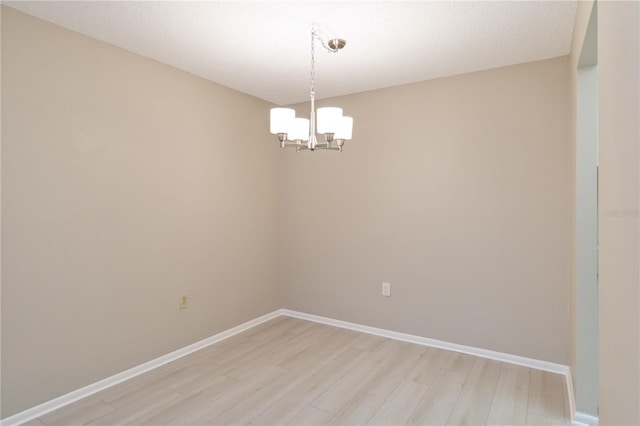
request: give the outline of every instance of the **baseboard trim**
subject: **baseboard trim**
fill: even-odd
[[[570,370],[565,376],[568,395],[570,412],[572,415],[571,421],[573,426],[599,426],[599,418],[591,415],[576,411],[575,393],[572,378]]]
[[[572,421],[573,425],[580,426],[599,426],[599,418],[595,416],[579,412],[575,412]]]
[[[457,344],[378,328],[363,325],[340,320],[284,309],[281,314],[289,316],[352,330],[417,344],[421,345],[430,346],[499,361],[564,375],[568,375],[570,371],[568,366],[510,354]]]
[[[279,309],[254,319],[172,352],[114,375],[41,404],[1,420],[0,426],[11,426],[18,425],[44,415],[50,412],[134,377],[192,353],[254,327],[262,323],[282,315],[283,310]]]
[[[567,395],[569,403],[569,409],[570,409],[572,424],[574,421],[576,410],[575,395],[571,373],[570,368],[565,376],[565,380],[567,391]]]

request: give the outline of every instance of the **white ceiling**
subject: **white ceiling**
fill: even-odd
[[[279,104],[289,104],[307,100],[309,95],[310,47],[310,26],[315,21],[326,38],[340,37],[348,41],[342,52],[333,55],[316,47],[316,98],[324,98],[565,55],[569,53],[577,5],[576,1],[435,2],[427,1],[141,1],[76,1],[64,2],[42,1],[3,1],[6,5],[65,27],[154,59],[248,94]]]

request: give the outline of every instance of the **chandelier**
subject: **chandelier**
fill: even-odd
[[[341,152],[345,141],[351,139],[353,122],[352,117],[343,116],[342,108],[332,107],[318,108],[316,115],[315,106],[315,40],[317,39],[328,52],[334,53],[340,51],[346,44],[345,40],[336,38],[329,40],[326,44],[314,24],[311,29],[311,83],[310,96],[311,110],[309,119],[295,117],[295,110],[288,108],[272,108],[270,112],[270,132],[277,135],[281,148],[288,147],[295,147],[297,151],[308,150],[312,151],[323,149]],[[316,132],[324,136],[324,142],[318,142]]]

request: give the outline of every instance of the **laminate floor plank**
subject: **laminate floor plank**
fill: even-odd
[[[296,334],[299,334],[304,333],[310,328],[319,325],[319,324],[314,322],[290,317],[289,320],[291,320],[295,323],[293,327],[289,329],[289,332]]]
[[[431,385],[449,359],[451,353],[442,349],[432,347],[427,349],[418,361],[405,377],[408,380],[417,382],[428,385]]]
[[[289,370],[275,378],[263,388],[249,397],[245,399],[239,404],[226,412],[216,417],[205,422],[205,424],[216,425],[243,424],[249,423],[253,419],[257,417],[270,407],[273,403],[285,395],[302,382],[323,368],[331,360],[312,357],[307,360],[307,363],[293,370]]]
[[[342,410],[335,415],[331,420],[330,425],[365,425],[375,414],[384,403],[385,399],[362,393],[358,393],[344,406]]]
[[[226,346],[220,350],[215,350],[216,344],[212,345],[211,350],[207,351],[199,361],[206,363],[219,365],[234,359],[251,354],[258,350],[269,347],[270,342],[251,338],[244,338],[242,339],[237,339],[235,345]],[[274,340],[278,342],[282,341],[286,339],[286,333],[282,333],[274,337]]]
[[[287,423],[301,412],[309,404],[318,396],[325,392],[336,380],[340,378],[353,368],[366,356],[366,352],[355,349],[349,349],[333,360],[323,368],[295,387],[288,393],[265,409],[257,418],[251,420],[251,424],[256,425],[262,425],[283,424]]]
[[[530,378],[530,369],[521,366],[505,363],[503,362],[498,383],[487,422],[487,424],[496,425],[527,425],[527,418],[528,402]]]
[[[281,316],[186,356],[30,421],[26,425],[159,425],[251,424],[255,426],[292,424],[296,425],[433,424],[516,425],[571,424],[566,385],[564,376],[436,348],[423,346],[285,316]]]
[[[361,391],[376,396],[386,398],[390,396],[409,372],[417,363],[428,348],[423,346],[401,342],[393,356],[386,358],[383,365],[364,387]]]
[[[142,425],[162,425],[169,424],[182,416],[187,415],[192,412],[196,412],[204,406],[217,398],[224,392],[238,385],[238,381],[225,376],[218,376],[214,378],[209,378],[209,385],[200,391],[196,392],[191,392],[150,412],[147,419],[139,423]]]
[[[142,384],[118,394],[111,395],[107,398],[102,398],[111,405],[120,408],[125,407],[130,404],[139,399],[146,397],[150,391],[161,388],[170,388],[171,385],[185,378],[195,378],[204,371],[200,368],[192,366],[157,377],[152,380],[146,381]]]
[[[442,368],[443,370],[458,372],[466,375],[470,372],[477,358],[471,355],[455,352],[449,352],[449,358]]]
[[[301,425],[311,426],[320,425],[327,425],[333,416],[332,414],[321,410],[311,406],[305,407],[301,413],[289,422],[286,424],[298,426]]]
[[[460,393],[455,405],[447,421],[447,425],[471,425],[486,424],[499,378],[502,363],[497,361],[479,358],[475,362]]]
[[[401,382],[368,423],[368,425],[392,425],[405,424],[410,418],[413,412],[427,391],[428,387],[422,384],[405,380]]]
[[[186,364],[181,364],[180,368],[172,369],[161,367],[142,374],[120,383],[97,393],[93,396],[118,407],[122,405],[121,401],[131,402],[137,397],[145,397],[147,386],[155,386],[158,381],[175,379],[183,372],[189,368]]]
[[[361,363],[333,384],[327,391],[314,401],[312,405],[325,411],[336,414],[375,377],[377,373],[383,369],[387,360],[395,357],[402,346],[400,342],[388,340],[383,343],[367,356],[363,359]]]
[[[407,423],[414,425],[444,425],[447,421],[455,405],[461,391],[467,378],[466,374],[448,370],[442,370],[430,386],[426,394],[415,409]]]
[[[366,351],[372,351],[374,350],[383,343],[389,339],[387,338],[371,334],[362,333],[358,333],[356,337],[351,344],[354,348]]]
[[[217,386],[221,383],[226,383],[228,384],[237,382],[238,380],[219,374],[220,373],[203,367],[197,374],[186,376],[167,384],[168,387],[182,394],[187,395],[200,392],[213,386]]]
[[[266,366],[253,377],[239,382],[237,384],[222,392],[217,394],[211,399],[197,408],[184,413],[173,419],[167,424],[176,425],[201,425],[241,404],[241,403],[268,386],[268,385],[288,371],[276,366]]]
[[[332,334],[332,338],[326,339],[323,341],[319,341],[311,346],[311,351],[320,358],[335,358],[341,354],[351,346],[351,344],[358,334],[357,332],[350,330],[344,330],[344,329]]]
[[[307,330],[301,337],[306,343],[303,349],[297,351],[287,356],[283,356],[277,361],[277,365],[286,369],[295,369],[300,363],[304,363],[308,357],[316,355],[314,351],[318,343],[323,344],[333,338],[334,334],[333,327],[328,326],[321,324],[316,324],[316,326]]]
[[[292,357],[299,353],[304,353],[307,348],[314,345],[319,335],[310,330],[308,335],[302,336],[291,333],[286,333],[275,338],[267,344],[263,345],[261,349],[248,354],[242,359],[238,358],[227,363],[226,368],[217,369],[230,377],[242,380],[253,374],[255,370],[260,368],[265,365],[277,365],[284,359]],[[289,365],[287,369],[292,369]]]
[[[566,420],[562,419],[546,417],[533,413],[528,413],[527,424],[529,426],[567,426],[572,424]]]
[[[137,399],[130,404],[125,405],[117,410],[111,412],[88,423],[90,425],[103,425],[107,426],[120,425],[137,425],[142,424],[150,412],[154,411],[155,409],[181,397],[181,394],[168,388],[159,388],[149,393],[145,397]]]
[[[565,419],[565,408],[563,391],[564,389],[562,377],[560,375],[538,370],[531,370],[530,375],[530,384],[528,404],[528,412],[546,418]]]
[[[243,378],[242,370],[248,367],[267,365],[272,364],[266,360],[269,358],[273,359],[273,353],[285,350],[284,348],[288,348],[294,343],[296,347],[304,343],[300,342],[296,342],[297,335],[292,333],[284,333],[276,336],[269,340],[253,340],[253,348],[238,356],[234,356],[230,354],[222,359],[220,357],[211,361],[214,370],[234,378]],[[287,351],[291,351],[292,349],[286,349]]]

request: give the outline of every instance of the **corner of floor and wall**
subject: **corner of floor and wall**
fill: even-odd
[[[565,367],[567,378],[576,370],[574,261],[575,189],[572,166],[575,162],[575,55],[556,58],[319,101],[318,105],[338,105],[354,117],[354,137],[340,154],[282,152],[268,132],[268,103],[2,6],[2,135],[2,329],[2,424],[70,394],[115,381],[193,349],[198,342],[212,342],[281,309]],[[605,424],[639,424],[638,323],[638,214],[604,216],[604,212],[638,212],[638,53],[637,35],[639,3],[605,2],[598,6],[600,190],[600,423]],[[583,413],[574,420],[593,424],[598,413]],[[381,296],[381,282],[390,283],[391,297]],[[579,377],[567,384],[573,405],[572,390]],[[581,35],[574,35],[574,47],[582,45]],[[308,105],[296,105],[299,115]]]

